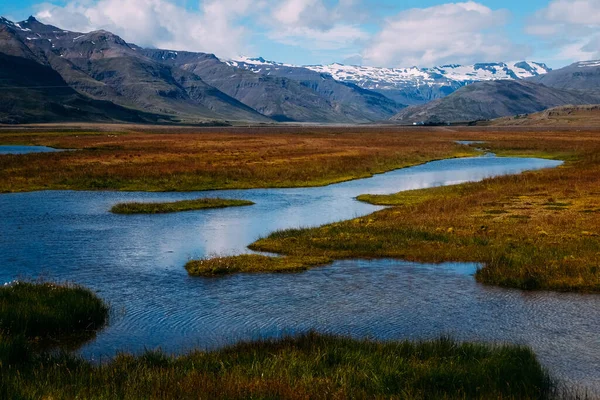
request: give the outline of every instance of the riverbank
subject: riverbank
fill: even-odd
[[[210,352],[196,351],[180,356],[172,356],[156,351],[147,351],[140,355],[119,354],[111,361],[98,364],[65,352],[46,351],[47,347],[39,347],[41,339],[52,339],[54,347],[63,348],[72,335],[98,331],[107,321],[108,308],[101,299],[83,287],[50,283],[17,283],[0,288],[0,394],[1,398],[105,399],[118,397],[123,399],[194,398],[284,398],[288,399],[313,398],[369,398],[382,396],[388,398],[510,398],[532,399],[547,398],[555,389],[555,385],[532,351],[522,346],[459,343],[449,339],[420,342],[378,342],[311,333],[277,339],[245,342]]]
[[[124,399],[195,398],[236,399],[256,398],[315,399],[375,398],[380,397],[421,399],[434,398],[457,399],[467,398],[478,399],[502,398],[537,399],[549,398],[555,386],[531,351],[523,347],[511,345],[460,344],[449,339],[443,339],[427,342],[376,342],[310,333],[276,340],[245,342],[213,352],[196,352],[176,357],[157,352],[147,352],[138,356],[122,354],[110,362],[95,366],[74,356],[41,354],[24,363],[2,364],[0,391],[10,398],[97,399],[120,398]]]

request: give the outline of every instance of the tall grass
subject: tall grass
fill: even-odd
[[[108,316],[108,306],[92,292],[80,286],[49,283],[18,282],[13,284],[0,287],[0,331],[7,337],[14,337],[21,336],[33,340],[48,340],[59,341],[65,337],[86,336],[96,331],[106,323]]]
[[[391,399],[548,399],[554,385],[530,349],[517,346],[497,346],[481,344],[463,344],[447,339],[416,343],[406,342],[377,342],[309,333],[296,337],[243,343],[213,352],[194,352],[188,355],[176,357],[159,352],[148,352],[138,356],[123,354],[109,363],[94,365],[72,356],[43,355],[22,364],[2,369],[0,394],[8,398],[36,399],[41,398],[64,399],[250,399],[308,399],[386,398]]]

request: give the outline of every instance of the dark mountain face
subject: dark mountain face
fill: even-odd
[[[122,107],[110,102],[94,100],[80,94],[71,88],[58,73],[47,66],[30,59],[0,53],[0,123],[29,123],[59,121],[102,121],[106,122],[119,121],[143,123],[171,122],[168,117],[146,113]]]
[[[361,120],[378,121],[387,119],[406,106],[402,105],[380,93],[362,88],[353,83],[337,81],[331,75],[314,71],[307,68],[281,65],[268,66],[236,62],[237,67],[270,76],[285,78],[298,82],[302,85],[311,89],[334,104],[338,104],[340,109],[347,117]]]
[[[594,61],[578,62],[564,68],[552,71],[545,75],[535,77],[528,79],[532,82],[539,83],[552,88],[578,90],[593,90],[600,91],[600,60]]]
[[[40,53],[44,63],[59,73],[67,84],[79,92],[97,99],[109,101],[121,106],[135,109],[150,113],[169,115],[171,119],[188,122],[200,122],[217,119],[222,120],[270,121],[266,117],[208,84],[196,75],[154,61],[139,53],[136,48],[129,45],[119,37],[109,32],[99,31],[86,34],[64,31],[52,26],[42,24],[32,18],[11,27],[5,22],[4,26],[12,31],[14,38],[19,40],[33,53]],[[4,52],[5,48],[0,46],[0,51]]]
[[[572,90],[555,89],[527,81],[502,81],[480,82],[467,86],[444,98],[419,106],[410,107],[402,111],[391,119],[403,123],[433,123],[464,122],[489,119],[520,114],[527,114],[541,111],[551,107],[569,104],[575,105],[596,103],[600,102],[600,97],[594,93]]]

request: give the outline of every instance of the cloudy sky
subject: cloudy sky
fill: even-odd
[[[464,63],[527,60],[546,62],[553,67],[560,67],[575,61],[600,58],[600,0],[502,0],[451,2],[426,0],[66,0],[1,0],[0,14],[12,20],[23,20],[32,14],[43,22],[53,24],[65,29],[85,32],[98,29],[109,30],[138,45],[171,49],[209,52],[225,58],[235,58],[240,55],[259,56],[278,61],[297,64],[321,64],[335,62],[387,67],[430,66],[452,63]]]

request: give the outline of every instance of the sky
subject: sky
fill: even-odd
[[[258,57],[298,65],[339,63],[384,67],[431,67],[436,65],[529,60],[543,62],[556,69],[576,61],[600,59],[600,0],[502,0],[449,2],[436,0],[82,0],[1,0],[0,15],[15,21],[25,20],[31,14],[42,22],[52,24],[64,29],[82,32],[104,29],[116,33],[128,41],[142,46],[213,53],[222,58],[235,59],[241,56]]]

